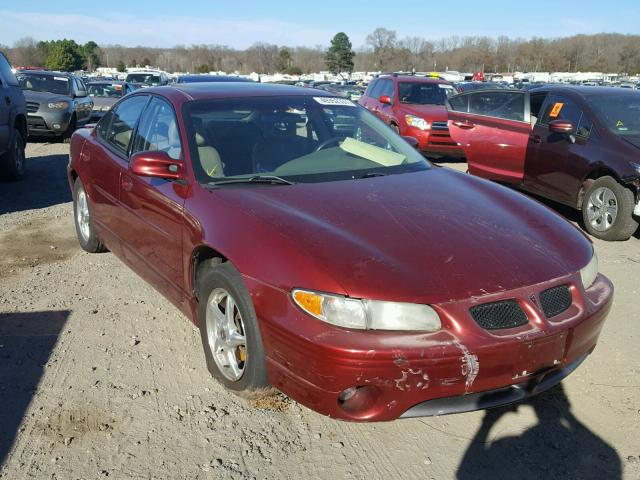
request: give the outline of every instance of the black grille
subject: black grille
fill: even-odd
[[[489,330],[512,328],[528,323],[528,318],[518,303],[514,300],[507,300],[477,306],[470,309],[470,312],[475,321],[483,328]]]
[[[565,311],[572,305],[572,297],[568,285],[562,285],[560,286],[551,288],[544,291],[540,295],[540,300],[542,308],[546,316],[549,318],[556,316]]]
[[[26,108],[28,113],[34,113],[38,111],[39,107],[39,103],[35,102],[26,102]]]
[[[433,131],[434,130],[448,130],[448,123],[446,122],[433,122],[431,127]]]

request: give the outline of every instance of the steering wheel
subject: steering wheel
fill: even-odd
[[[347,137],[345,136],[335,136],[337,137],[332,137],[320,143],[314,150],[314,152],[317,152],[323,149],[332,144],[337,143],[345,139]]]

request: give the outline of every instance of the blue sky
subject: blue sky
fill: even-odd
[[[221,44],[243,49],[258,41],[283,45],[326,45],[337,31],[346,31],[356,48],[363,45],[367,34],[380,26],[397,31],[398,37],[419,36],[432,40],[451,35],[485,35],[495,37],[501,35],[529,38],[533,36],[556,37],[603,32],[640,33],[640,0],[618,0],[614,2],[565,0],[561,2],[544,0],[499,2],[490,0],[421,2],[406,0],[402,2],[373,0],[361,2],[352,0],[290,1],[268,0],[124,0],[24,0],[0,1],[0,43],[11,45],[17,39],[28,35],[38,40],[62,38],[71,38],[83,43],[91,39],[101,44],[141,45],[167,47],[179,44]],[[528,8],[529,3],[536,8]]]

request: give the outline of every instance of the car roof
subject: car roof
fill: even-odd
[[[94,80],[96,81],[91,81],[85,82],[88,86],[89,84],[94,85],[105,84],[112,85],[116,84],[123,85],[127,83],[127,82],[122,81],[118,80]]]
[[[536,90],[544,90],[550,92],[561,92],[566,93],[570,92],[585,98],[604,95],[640,95],[640,91],[631,89],[624,89],[616,87],[592,86],[570,85],[562,85],[552,84],[550,85],[546,85],[535,89],[531,89],[530,92],[535,94]]]
[[[31,73],[40,75],[57,76],[71,77],[73,74],[67,72],[63,72],[46,70],[20,70],[16,73],[22,74],[27,73]]]
[[[212,83],[202,82],[200,83],[182,83],[169,86],[148,88],[143,90],[146,92],[171,95],[172,92],[178,91],[184,94],[191,100],[198,100],[239,97],[280,96],[335,96],[330,93],[322,90],[311,89],[302,87],[279,84],[244,82],[218,82]]]
[[[431,77],[408,75],[384,75],[377,78],[384,79],[396,79],[399,81],[405,82],[426,83],[442,83],[451,84],[448,81],[438,77]]]

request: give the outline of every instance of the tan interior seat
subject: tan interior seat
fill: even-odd
[[[207,175],[211,177],[219,177],[224,176],[223,163],[217,149],[206,144],[206,140],[200,133],[196,133],[196,140],[200,162]]]

